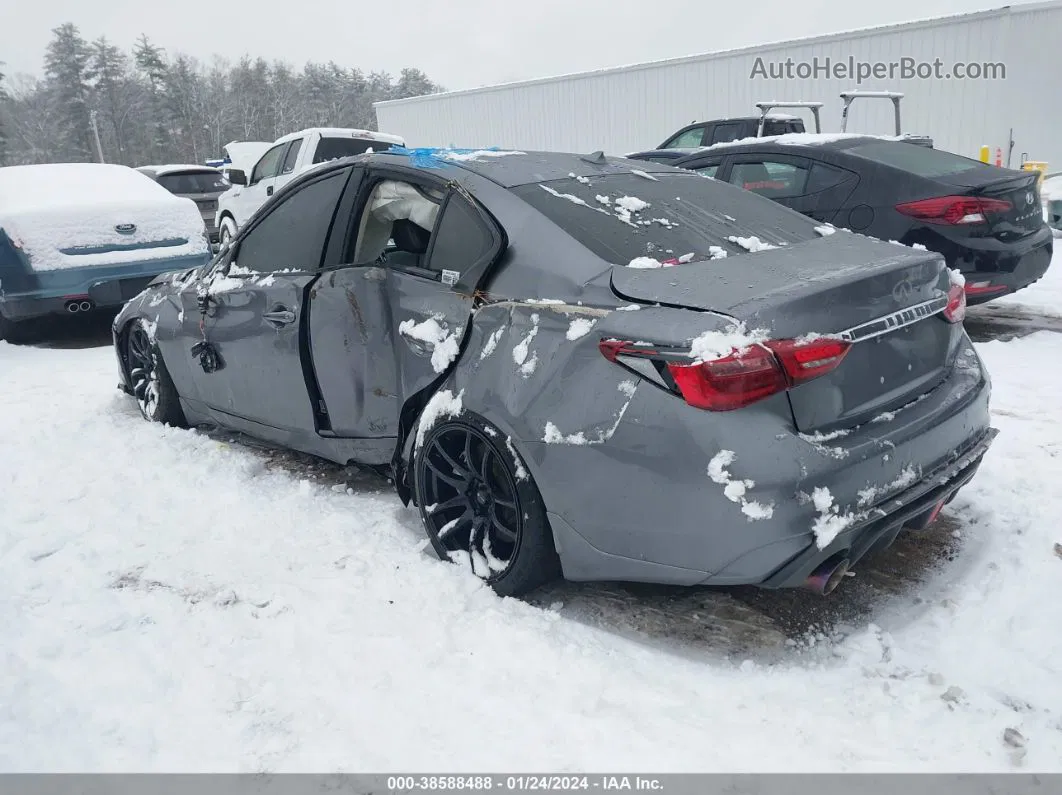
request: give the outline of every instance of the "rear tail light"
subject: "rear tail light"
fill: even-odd
[[[785,390],[788,384],[779,362],[769,350],[756,346],[744,352],[732,354],[723,358],[698,364],[668,363],[668,368],[686,402],[697,408],[719,411],[736,409]]]
[[[974,296],[986,294],[991,294],[1004,291],[1008,289],[1005,285],[993,285],[989,280],[980,282],[966,283],[965,288],[965,294]]]
[[[1013,210],[1013,205],[1006,200],[964,196],[944,196],[898,204],[895,209],[902,214],[935,224],[956,225],[979,224],[986,223],[988,213],[1003,213]]]
[[[948,294],[948,303],[943,312],[944,317],[951,323],[961,323],[964,319],[966,311],[966,291],[967,287],[959,284],[953,284],[949,287]]]
[[[793,340],[774,340],[732,352],[724,357],[700,363],[690,363],[688,352],[671,349],[656,349],[616,340],[602,340],[599,346],[603,355],[611,361],[622,363],[625,357],[654,360],[669,373],[678,391],[688,404],[697,408],[715,411],[727,411],[743,407],[828,373],[838,366],[850,348],[850,343],[840,340],[825,338],[804,342]]]

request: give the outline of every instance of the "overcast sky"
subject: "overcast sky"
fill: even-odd
[[[644,0],[396,0],[300,0],[296,2],[223,0],[0,0],[5,9],[0,30],[0,61],[6,62],[5,72],[39,74],[51,29],[66,21],[74,22],[88,40],[104,35],[126,50],[142,32],[162,47],[208,60],[217,53],[234,60],[244,53],[295,63],[334,60],[341,65],[397,73],[403,66],[416,66],[450,90],[714,51],[793,38],[1002,6],[1005,0],[891,0],[887,2],[820,0],[669,0],[660,4]]]

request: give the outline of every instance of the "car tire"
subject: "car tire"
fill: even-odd
[[[226,216],[221,219],[219,227],[219,248],[228,245],[235,237],[237,232],[237,228],[233,218]]]
[[[441,559],[465,563],[501,596],[520,596],[560,576],[561,570],[542,496],[510,440],[479,416],[465,411],[455,419],[432,426],[414,452],[414,487],[416,500],[429,541]]]
[[[182,428],[186,424],[177,391],[167,370],[154,338],[153,330],[144,319],[137,319],[131,324],[125,336],[125,359],[133,394],[142,415],[146,420]]]

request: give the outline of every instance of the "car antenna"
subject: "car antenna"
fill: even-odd
[[[596,164],[606,164],[607,162],[604,152],[600,150],[598,150],[590,154],[580,156],[580,159],[586,162]]]

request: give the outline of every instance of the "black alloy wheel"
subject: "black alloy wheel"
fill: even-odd
[[[502,595],[520,595],[559,575],[560,567],[541,496],[510,441],[475,415],[467,414],[460,419],[440,424],[428,432],[415,456],[415,483],[417,502],[429,538],[439,558],[468,563],[474,573]]]

